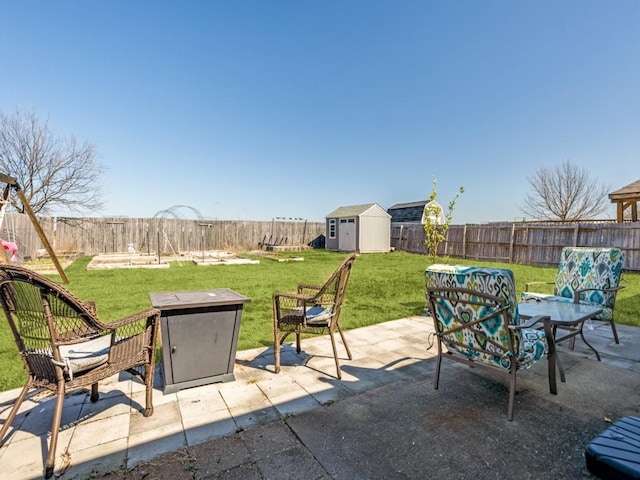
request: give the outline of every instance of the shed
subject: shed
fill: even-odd
[[[360,253],[390,252],[391,215],[376,203],[369,204],[339,207],[325,217],[327,233],[326,238],[326,249],[342,251],[356,251]]]
[[[624,220],[624,213],[626,209],[631,208],[630,214],[627,218],[634,222],[638,221],[638,215],[637,202],[640,201],[640,179],[618,190],[613,192],[608,195],[612,203],[617,203],[617,222],[621,224]]]

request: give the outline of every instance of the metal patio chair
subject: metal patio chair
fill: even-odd
[[[434,324],[438,350],[434,387],[438,390],[442,359],[445,358],[471,366],[508,379],[509,383],[509,398],[507,420],[512,421],[517,372],[532,366],[547,355],[548,361],[549,390],[553,394],[557,393],[555,370],[555,347],[549,317],[537,316],[522,324],[518,314],[513,274],[510,270],[444,265],[432,265],[425,271],[426,294]],[[543,331],[533,327],[538,323],[542,323]]]
[[[339,333],[350,361],[352,356],[339,323],[340,316],[346,288],[355,259],[357,254],[352,253],[344,260],[322,286],[315,286],[304,284],[298,285],[297,293],[274,293],[273,300],[274,345],[275,372],[280,373],[280,351],[283,344],[288,335],[296,334],[296,349],[299,354],[301,350],[300,343],[301,334],[323,334],[328,332],[330,336],[338,379],[342,378],[335,338],[335,331]]]
[[[18,266],[0,265],[0,301],[28,375],[28,380],[16,400],[0,432],[0,442],[4,439],[30,389],[45,389],[51,391],[56,397],[51,429],[51,437],[45,465],[45,479],[53,475],[57,443],[65,395],[73,389],[91,386],[91,401],[95,403],[98,399],[98,382],[122,371],[127,371],[141,380],[146,388],[146,405],[142,415],[149,416],[153,413],[152,393],[155,364],[155,348],[160,316],[159,310],[149,309],[112,323],[101,323],[96,315],[95,307],[91,302],[83,303],[62,287],[39,274]]]
[[[617,248],[601,248],[565,247],[562,251],[555,282],[530,282],[525,285],[525,291],[521,296],[522,301],[532,300],[557,301],[578,303],[588,305],[596,306],[602,309],[602,313],[592,319],[610,324],[615,343],[619,344],[619,340],[614,320],[614,309],[617,292],[624,287],[620,286],[624,257],[624,252]],[[554,291],[552,295],[529,291],[532,286],[545,284],[554,286]],[[569,342],[572,349],[576,337],[572,337]]]

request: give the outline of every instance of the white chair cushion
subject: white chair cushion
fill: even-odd
[[[74,373],[80,372],[94,368],[103,364],[108,360],[111,339],[111,335],[104,335],[88,341],[70,345],[60,346],[60,353],[69,371],[69,375],[72,377]]]
[[[333,313],[331,308],[327,308],[320,306],[308,307],[306,311],[307,325],[328,325],[331,319]]]

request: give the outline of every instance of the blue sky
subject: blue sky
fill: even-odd
[[[613,190],[640,179],[640,1],[634,0],[499,1],[495,0],[227,1],[35,1],[5,2],[0,19],[0,110],[32,110],[42,119],[48,118],[57,133],[93,143],[107,169],[103,185],[107,207],[100,214],[148,217],[176,205],[189,205],[210,219],[270,220],[274,217],[297,217],[319,222],[336,207],[377,202],[383,207],[429,198],[432,176],[438,177],[439,202],[446,205],[460,185],[466,187],[453,215],[454,224],[523,218],[520,207],[529,187],[526,178],[542,167],[552,167],[566,160],[583,167]],[[189,210],[182,209],[183,218],[194,218]],[[612,205],[606,215],[615,217]]]

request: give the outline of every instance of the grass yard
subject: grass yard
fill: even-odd
[[[104,321],[113,321],[150,306],[149,292],[157,292],[229,288],[252,299],[244,306],[238,349],[272,346],[273,336],[271,299],[274,292],[295,290],[298,283],[321,284],[344,259],[345,254],[320,250],[303,252],[292,252],[290,256],[303,256],[305,261],[279,262],[262,258],[259,264],[205,266],[195,266],[189,262],[173,263],[169,269],[123,269],[87,271],[86,267],[91,258],[86,256],[77,260],[65,270],[70,281],[66,287],[82,300],[95,300],[99,317]],[[425,304],[423,272],[429,263],[427,256],[402,252],[383,254],[365,254],[358,257],[355,263],[345,299],[341,322],[344,328],[351,329],[423,313]],[[0,328],[0,391],[20,387],[27,379],[6,321],[0,321]],[[616,323],[640,326],[638,307],[640,303],[640,275],[627,273],[623,277],[624,289],[620,291],[616,305]],[[441,259],[442,263],[504,267],[514,271],[518,292],[523,291],[526,281],[554,281],[556,269],[451,258]]]

